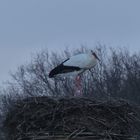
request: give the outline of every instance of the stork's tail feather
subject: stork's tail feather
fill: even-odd
[[[55,68],[51,70],[49,74],[49,78],[53,78],[54,76],[58,74],[58,72],[59,68],[57,67],[55,67]]]
[[[54,77],[54,73],[53,75],[52,70],[49,74],[49,78],[53,78]]]

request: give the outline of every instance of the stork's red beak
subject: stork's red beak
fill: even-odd
[[[91,50],[92,54],[96,59],[100,61],[100,60],[96,54],[96,53]]]
[[[100,61],[100,60],[96,54],[96,59]]]

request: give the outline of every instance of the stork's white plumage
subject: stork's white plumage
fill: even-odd
[[[92,51],[92,50],[88,53],[82,53],[71,57],[67,59],[59,65],[50,71],[49,76],[51,78],[52,78],[58,75],[62,75],[68,73],[75,73],[75,72],[77,73],[76,82],[76,86],[78,90],[81,94],[81,83],[80,74],[81,74],[86,70],[93,68],[96,64],[99,59],[95,53],[95,52]]]
[[[52,70],[50,71],[49,76],[51,78],[52,78],[58,75],[66,73],[77,72],[77,74],[83,73],[86,70],[90,69],[96,65],[97,61],[98,59],[99,61],[99,59],[96,54],[92,51],[88,53],[82,53],[71,57],[67,59],[59,65]]]

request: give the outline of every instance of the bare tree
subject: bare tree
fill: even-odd
[[[98,46],[93,49],[98,55],[101,61],[90,71],[85,72],[82,77],[83,78],[82,83],[84,96],[92,96],[98,99],[121,98],[128,99],[138,103],[140,100],[139,94],[140,88],[140,54],[135,54],[131,55],[127,49],[121,48],[118,49],[108,48],[99,44]],[[44,95],[56,97],[61,96],[73,96],[75,91],[74,77],[71,76],[62,78],[58,78],[50,79],[48,76],[49,71],[53,68],[72,55],[80,53],[90,51],[85,47],[80,47],[82,48],[71,51],[67,49],[60,54],[56,52],[48,52],[48,50],[43,51],[38,53],[32,60],[30,64],[20,66],[16,73],[12,74],[13,81],[9,82],[8,87],[5,92],[9,93],[15,93],[19,95],[28,96],[44,96]]]

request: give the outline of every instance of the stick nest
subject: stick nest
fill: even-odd
[[[93,99],[85,98],[66,98],[54,99],[47,97],[31,97],[33,98],[28,98],[21,100],[16,101],[7,114],[4,123],[5,130],[8,138],[15,139],[20,139],[31,136],[37,137],[41,135],[45,135],[50,136],[58,134],[62,134],[69,138],[73,136],[77,137],[85,133],[86,134],[95,135],[103,138],[105,137],[114,138],[118,138],[118,140],[120,136],[131,136],[135,135],[140,132],[140,128],[139,111],[135,107],[124,101],[116,101],[98,102]]]

